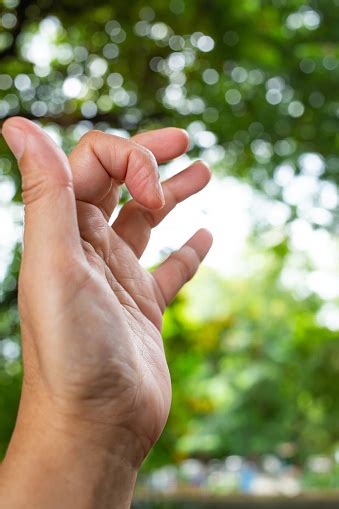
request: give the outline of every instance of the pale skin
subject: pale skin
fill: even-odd
[[[19,284],[19,305],[22,331],[24,376],[22,395],[16,427],[5,459],[0,470],[0,506],[15,509],[130,508],[138,468],[160,435],[168,417],[171,399],[171,384],[161,336],[162,313],[183,285],[193,276],[211,246],[212,238],[208,231],[200,230],[178,251],[174,253],[153,272],[146,271],[138,261],[147,245],[151,231],[179,202],[202,189],[209,182],[210,172],[204,163],[197,162],[160,186],[157,164],[171,159],[185,152],[188,145],[187,133],[179,129],[169,128],[140,134],[129,140],[95,131],[84,136],[69,158],[34,124],[19,117],[6,120],[2,133],[18,160],[23,182],[23,198],[25,205],[24,249]],[[107,222],[119,200],[119,184],[126,183],[133,199],[123,207],[112,227]]]

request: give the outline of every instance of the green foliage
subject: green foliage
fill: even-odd
[[[339,419],[337,382],[339,373],[337,334],[319,326],[314,317],[319,304],[314,297],[297,301],[276,282],[275,267],[267,260],[267,272],[244,280],[224,281],[208,270],[203,271],[167,313],[164,332],[173,385],[173,409],[166,430],[149,462],[157,461],[161,454],[164,461],[172,461],[191,454],[201,457],[222,457],[229,454],[257,456],[272,451],[278,453],[285,442],[292,445],[289,458],[301,462],[311,453],[331,452],[335,443],[339,441],[338,423]],[[208,286],[208,295],[203,293]]]
[[[18,346],[20,342],[20,332],[19,319],[17,309],[17,282],[20,256],[19,255],[19,249],[15,249],[13,260],[5,278],[0,287],[0,458],[4,455],[14,427],[20,395],[22,373]]]
[[[277,198],[282,195],[279,186],[269,184],[275,169],[280,163],[288,161],[295,167],[296,174],[300,171],[300,155],[306,152],[318,152],[326,162],[321,178],[338,183],[338,105],[336,86],[339,77],[337,28],[339,17],[336,0],[310,1],[306,6],[304,1],[264,0],[260,1],[238,0],[207,2],[203,0],[184,0],[137,2],[78,1],[26,1],[17,8],[18,20],[13,28],[2,28],[3,56],[0,71],[13,79],[19,74],[26,74],[16,84],[3,77],[1,116],[18,113],[68,128],[62,135],[69,133],[72,140],[65,140],[66,148],[77,136],[73,128],[86,117],[96,127],[104,129],[110,125],[133,132],[137,129],[175,124],[184,127],[194,121],[204,122],[206,130],[214,134],[220,147],[218,167],[240,176]],[[82,83],[83,90],[78,94],[66,87],[66,96],[62,93],[64,80],[71,77]],[[193,147],[195,154],[204,153],[206,142],[198,139]],[[7,15],[15,15],[17,9],[11,9],[17,2],[7,0]],[[33,40],[35,50],[27,49]],[[45,44],[45,51],[40,51],[39,45]],[[54,21],[40,23],[47,17]],[[46,38],[36,39],[38,32]]]

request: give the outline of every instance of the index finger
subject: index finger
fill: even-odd
[[[161,188],[158,184],[158,175],[156,162],[163,162],[182,154],[188,147],[188,136],[186,132],[177,128],[166,128],[158,130],[142,133],[129,140],[99,131],[94,131],[87,133],[69,156],[73,174],[76,199],[92,203],[99,207],[108,218],[116,205],[118,194],[118,185],[124,181],[132,195],[137,201],[147,208],[158,208],[162,205]]]
[[[188,134],[184,129],[170,127],[169,128],[165,128],[139,133],[132,138],[132,140],[150,150],[154,155],[158,163],[162,163],[178,157],[187,151],[189,146],[189,138]]]

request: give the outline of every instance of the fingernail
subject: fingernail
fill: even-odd
[[[163,207],[165,203],[165,200],[163,190],[160,182],[157,182],[156,187],[156,191],[161,201],[162,205]]]
[[[2,133],[9,147],[18,161],[21,159],[25,150],[26,141],[26,137],[24,132],[20,129],[16,127],[4,126]]]
[[[210,169],[208,165],[204,160],[200,159],[196,160],[196,163],[200,164],[204,166],[209,169]]]
[[[187,140],[187,143],[186,150],[189,148],[190,144],[190,138],[189,134],[185,129],[181,129],[182,132],[185,136]]]

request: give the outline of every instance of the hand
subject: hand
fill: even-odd
[[[211,234],[200,229],[179,252],[174,253],[152,273],[145,271],[138,261],[148,242],[152,226],[156,226],[176,204],[204,187],[211,174],[203,163],[196,163],[160,186],[156,163],[176,157],[187,149],[187,135],[179,129],[166,129],[137,135],[132,141],[95,131],[84,136],[68,160],[59,148],[35,125],[24,119],[12,118],[3,126],[3,134],[18,159],[23,179],[23,198],[25,205],[24,250],[19,285],[19,305],[22,324],[24,375],[22,402],[18,422],[35,419],[37,428],[55,430],[63,436],[76,436],[80,443],[117,455],[133,469],[137,468],[161,433],[168,415],[171,398],[171,384],[161,337],[162,314],[183,284],[192,277],[211,246]],[[119,185],[125,181],[133,199],[124,206],[112,227],[107,222],[118,201]]]

